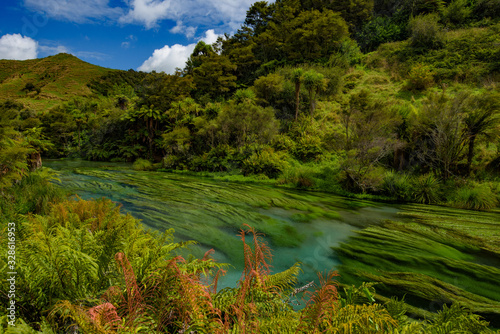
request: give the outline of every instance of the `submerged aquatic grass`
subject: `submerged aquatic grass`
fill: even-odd
[[[354,284],[366,281],[378,282],[377,291],[385,296],[404,296],[406,301],[422,311],[427,311],[439,304],[456,302],[485,317],[494,325],[499,326],[495,319],[500,319],[500,292],[498,285],[500,274],[500,227],[499,214],[495,212],[483,213],[441,207],[420,205],[405,205],[399,215],[402,221],[388,221],[362,230],[334,250],[342,263],[339,269],[342,283]]]
[[[106,196],[123,204],[124,209],[130,212],[150,228],[161,230],[174,227],[178,240],[195,240],[200,243],[198,255],[211,248],[216,248],[217,260],[230,262],[237,268],[230,280],[237,276],[243,262],[241,244],[236,234],[243,224],[248,224],[264,234],[275,255],[274,267],[277,271],[286,269],[298,261],[302,261],[305,273],[300,278],[305,282],[317,272],[337,268],[341,275],[341,283],[358,284],[364,281],[378,282],[377,289],[380,298],[398,295],[411,304],[412,313],[420,316],[427,315],[434,303],[449,303],[456,301],[493,321],[494,317],[500,313],[500,291],[497,286],[500,275],[500,232],[498,211],[482,212],[417,204],[388,206],[378,203],[315,192],[307,192],[261,184],[223,182],[187,175],[147,171],[139,172],[131,170],[129,166],[103,166],[98,169],[91,166],[72,166],[65,176],[63,171],[61,178],[65,188],[90,197]],[[356,227],[363,229],[354,234]]]

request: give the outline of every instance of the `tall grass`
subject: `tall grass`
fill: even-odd
[[[481,184],[479,185],[465,186],[459,189],[456,193],[452,202],[452,205],[456,207],[461,208],[476,210],[490,210],[498,205],[498,200],[496,195],[492,191],[490,187],[486,184]]]
[[[410,176],[407,174],[400,174],[396,173],[389,171],[391,172],[387,172],[384,178],[382,186],[383,191],[387,196],[396,198],[399,201],[406,201],[410,200],[411,196],[412,184]]]

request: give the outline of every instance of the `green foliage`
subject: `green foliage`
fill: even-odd
[[[395,198],[399,201],[408,201],[410,198],[410,194],[412,189],[411,178],[406,174],[400,174],[392,172],[388,172],[385,176],[383,181],[382,188],[383,191],[386,196]]]
[[[347,26],[341,15],[330,10],[324,10],[321,12],[316,9],[311,11],[303,11],[297,17],[292,20],[287,28],[291,33],[285,37],[284,51],[289,60],[301,62],[308,60],[313,61],[318,61],[322,59],[326,59],[331,52],[339,47],[337,46],[343,38],[347,36],[348,30]]]
[[[459,95],[454,97],[450,97],[443,92],[431,94],[424,100],[421,110],[418,116],[419,120],[415,139],[420,138],[421,143],[417,148],[416,154],[418,159],[430,168],[439,171],[441,177],[445,181],[451,176],[456,169],[457,164],[464,156],[467,140],[467,136],[463,129],[463,121],[462,107],[464,103],[464,97]]]
[[[286,154],[282,152],[276,152],[271,148],[265,148],[259,152],[256,152],[242,162],[242,170],[245,175],[250,174],[264,174],[271,178],[276,178],[281,172],[287,168]]]
[[[341,0],[339,1],[327,2],[327,6],[333,10],[340,12],[342,16],[349,25],[353,31],[356,27],[361,27],[363,23],[369,21],[373,13],[374,4],[374,0]]]
[[[391,17],[385,16],[378,16],[365,23],[360,30],[356,32],[356,39],[363,51],[368,52],[375,50],[380,45],[384,43],[403,40],[408,37],[407,26],[407,20],[402,19],[398,13]]]
[[[151,170],[152,168],[152,164],[150,161],[143,159],[138,159],[134,162],[133,167],[133,169],[138,171]]]
[[[182,245],[172,243],[171,235],[172,231],[167,231],[163,236],[153,233],[146,233],[136,220],[129,215],[125,216],[119,213],[120,209],[109,200],[94,201],[65,201],[52,205],[49,213],[44,216],[29,216],[25,225],[17,230],[16,248],[18,249],[16,290],[19,294],[17,302],[25,307],[19,309],[18,316],[30,321],[39,321],[43,312],[53,307],[58,301],[66,299],[74,300],[87,298],[90,302],[117,281],[119,270],[113,263],[113,258],[118,251],[123,251],[133,259],[132,263],[139,280],[153,272],[170,252]],[[6,264],[6,257],[2,257],[1,261]]]
[[[299,160],[305,162],[319,160],[323,152],[321,139],[318,137],[313,135],[305,134],[298,139],[295,144],[292,150],[292,154]]]
[[[7,122],[2,113],[0,121],[6,125],[0,126],[0,190],[11,186],[14,181],[21,180],[26,173],[28,167],[27,160],[27,156],[30,151],[28,144],[23,137],[22,134],[15,130],[13,127],[6,124]]]
[[[409,23],[410,35],[410,45],[414,48],[420,50],[425,50],[439,48],[444,45],[444,36],[441,27],[438,22],[439,17],[435,14],[429,14],[425,15],[421,15],[410,19]]]
[[[429,174],[422,175],[414,179],[412,183],[412,197],[415,202],[425,204],[434,204],[439,203],[441,198],[440,191],[440,184],[438,179],[432,174],[428,173]]]
[[[482,320],[480,316],[471,313],[470,311],[456,303],[448,307],[445,303],[442,310],[438,311],[437,316],[429,325],[425,326],[427,331],[434,334],[455,332],[478,333],[489,333],[493,332],[488,327],[488,322]]]
[[[500,18],[500,5],[498,1],[492,0],[479,0],[475,3],[473,11],[474,16],[478,19],[483,19],[487,18],[492,19],[496,19]]]
[[[457,207],[462,208],[476,210],[490,210],[498,205],[498,200],[496,195],[492,191],[490,187],[486,184],[479,185],[465,186],[461,188],[454,194],[453,199],[453,205]]]
[[[233,99],[234,99],[236,103],[251,103],[255,101],[256,97],[256,96],[253,90],[249,89],[238,89],[233,95]]]
[[[446,24],[455,25],[465,25],[472,12],[472,8],[468,7],[469,3],[465,0],[453,0],[441,13],[442,17],[442,21]]]
[[[314,176],[314,171],[310,168],[303,166],[291,166],[285,169],[278,180],[278,184],[287,184],[292,185],[300,189],[306,189],[314,187],[316,183]]]
[[[426,89],[430,87],[434,84],[434,77],[433,79],[434,73],[430,69],[430,67],[422,64],[417,64],[413,66],[408,74],[408,81],[405,87],[409,90],[416,91],[421,91]]]
[[[251,143],[260,143],[264,144],[270,142],[277,131],[277,123],[274,117],[274,111],[271,107],[263,108],[252,103],[230,103],[224,107],[217,119],[218,126],[220,130],[217,134],[220,143],[225,144],[232,144],[238,147]]]

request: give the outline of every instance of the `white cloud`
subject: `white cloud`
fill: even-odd
[[[110,57],[106,54],[105,53],[90,51],[78,51],[76,52],[72,52],[70,53],[81,59],[91,59],[104,60]]]
[[[115,20],[123,15],[123,9],[119,7],[109,7],[109,0],[24,0],[24,3],[27,8],[45,13],[47,16],[68,21],[81,23],[96,20],[101,20],[109,18]]]
[[[135,42],[137,41],[137,37],[134,36],[134,35],[130,35],[126,37],[126,41],[125,41],[121,43],[121,47],[127,49]]]
[[[70,52],[66,47],[61,45],[53,46],[43,45],[39,45],[39,49],[40,53],[48,55],[54,55],[60,53],[70,53]]]
[[[176,26],[175,26],[169,30],[171,33],[178,34],[183,34],[188,38],[193,38],[198,27],[186,26],[180,20],[176,22]]]
[[[5,34],[0,39],[0,59],[22,60],[31,59],[37,58],[38,52],[38,43],[33,39],[28,37],[24,37],[20,34]]]
[[[166,19],[183,22],[190,27],[199,25],[206,26],[212,26],[221,24],[235,30],[244,20],[248,9],[256,0],[127,0],[130,8],[126,15],[120,17],[120,22],[125,23],[137,23],[142,24],[149,29],[157,26],[159,21]]]
[[[205,31],[205,37],[201,38],[200,40],[204,41],[207,44],[211,44],[215,43],[220,35],[216,34],[213,29],[212,29]]]
[[[122,0],[125,6],[111,6],[112,0],[23,0],[27,8],[44,13],[49,17],[79,23],[100,20],[108,20],[125,24],[133,23],[142,25],[148,29],[159,27],[159,22],[163,20],[169,20],[177,22],[177,26],[173,28],[173,33],[182,33],[190,38],[194,36],[196,27],[210,28],[216,26],[228,32],[236,30],[244,20],[248,9],[257,0]]]
[[[176,68],[183,68],[187,60],[192,53],[197,43],[193,43],[188,45],[184,45],[176,44],[172,46],[165,45],[163,48],[155,50],[152,56],[143,63],[137,70],[141,71],[149,72],[154,70],[158,72],[174,73]],[[201,38],[205,43],[210,44],[214,43],[219,35],[215,34],[214,30],[212,29],[205,32],[205,37]]]

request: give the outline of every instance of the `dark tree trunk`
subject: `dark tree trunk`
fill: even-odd
[[[296,82],[298,83],[295,83],[295,120],[299,119],[298,118],[299,107],[300,99],[300,82]]]
[[[468,147],[467,163],[466,172],[468,176],[470,173],[472,163],[473,155],[474,157],[474,152],[475,140],[476,136],[471,136],[469,140]]]
[[[42,163],[41,154],[37,152],[33,153],[30,153],[28,159],[28,166],[30,171],[34,171],[39,169],[42,167]]]

